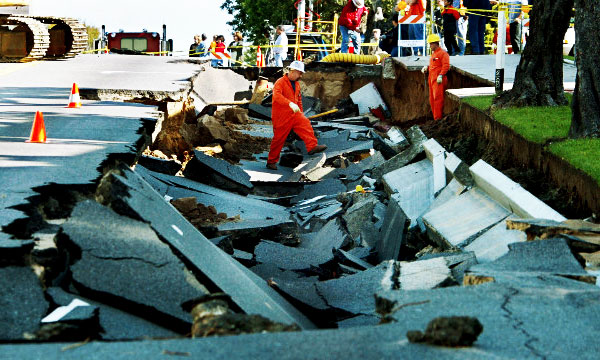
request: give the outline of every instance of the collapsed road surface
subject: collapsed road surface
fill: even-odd
[[[167,57],[83,56],[73,60],[35,65],[10,64],[0,69],[4,87],[0,89],[0,214],[0,358],[163,358],[167,355],[196,357],[339,358],[443,357],[448,358],[545,358],[596,357],[600,309],[600,291],[592,265],[599,263],[600,226],[589,222],[565,222],[566,218],[482,159],[467,163],[418,128],[388,125],[376,116],[357,109],[381,106],[379,116],[385,117],[386,105],[370,77],[339,98],[339,111],[312,123],[319,141],[329,147],[324,153],[309,156],[301,141],[290,137],[277,172],[264,168],[270,139],[270,97],[247,90],[254,83],[228,69],[213,69],[206,64]],[[442,324],[450,315],[452,327],[435,344],[448,344],[470,332],[462,317],[476,318],[484,330],[470,339],[471,347],[444,347],[408,341],[407,331],[424,331],[432,319]],[[26,143],[35,111],[43,111],[48,139],[46,144]],[[81,109],[65,109],[71,83],[78,82],[85,99]],[[303,104],[308,115],[324,112],[323,98],[306,96]],[[349,73],[366,69],[352,64]],[[308,72],[320,70],[313,63]]]

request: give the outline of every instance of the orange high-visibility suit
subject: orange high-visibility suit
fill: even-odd
[[[293,130],[305,143],[307,151],[311,151],[318,143],[309,119],[304,116],[299,82],[295,83],[295,92],[287,75],[285,75],[276,81],[274,85],[272,101],[272,120],[274,136],[272,140],[268,157],[267,163],[277,163],[280,157],[280,153],[289,134]],[[301,110],[295,113],[289,106],[290,102],[296,103]]]
[[[446,75],[449,70],[450,64],[448,53],[439,47],[431,56],[429,64],[429,75],[428,79],[429,91],[429,98],[434,120],[442,119],[444,103],[444,93],[447,87],[447,77]],[[441,84],[437,84],[437,78],[440,74],[444,76]]]

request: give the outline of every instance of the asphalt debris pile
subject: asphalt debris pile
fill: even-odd
[[[415,126],[405,130],[385,125],[386,107],[376,99],[370,106],[368,94],[352,105],[354,113],[314,122],[315,133],[328,149],[310,157],[301,141],[290,138],[279,171],[265,169],[265,152],[235,164],[195,149],[183,172],[139,162],[133,167],[120,163],[102,176],[92,197],[77,200],[68,216],[48,224],[27,245],[0,251],[1,318],[14,325],[0,328],[2,342],[116,340],[200,337],[262,333],[250,339],[291,346],[294,341],[322,346],[327,344],[391,346],[400,352],[469,355],[475,346],[478,356],[511,358],[571,356],[600,335],[596,325],[600,318],[600,290],[595,284],[600,245],[598,225],[569,221],[481,159],[470,166]],[[268,125],[249,121],[235,132],[268,134]],[[228,115],[237,118],[246,112],[235,110]],[[194,343],[179,343],[183,352]],[[222,338],[219,347],[232,345]],[[557,347],[557,339],[570,339]],[[449,349],[430,345],[457,347]]]

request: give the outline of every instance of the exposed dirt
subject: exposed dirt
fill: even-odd
[[[236,221],[236,218],[230,218],[224,213],[219,213],[214,206],[206,206],[203,204],[197,202],[195,197],[187,197],[174,200],[170,202],[185,218],[197,228],[200,229],[206,226],[210,226],[228,222]]]
[[[566,189],[560,188],[549,182],[546,176],[528,168],[515,167],[510,156],[507,152],[497,148],[476,136],[467,129],[462,127],[456,115],[450,115],[440,121],[430,121],[420,124],[422,131],[430,138],[435,138],[448,152],[454,152],[457,156],[470,165],[478,160],[482,159],[500,171],[554,209],[568,218],[574,219],[579,218],[586,218],[592,215],[589,211],[577,207],[575,201]]]
[[[241,159],[250,160],[254,160],[253,155],[269,150],[271,140],[268,138],[251,136],[234,130],[230,130],[230,140],[223,145],[223,152],[215,155],[215,157],[221,158],[233,163],[238,163]],[[235,125],[228,125],[231,126]]]

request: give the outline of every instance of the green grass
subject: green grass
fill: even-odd
[[[559,107],[535,107],[511,108],[498,110],[493,113],[493,117],[499,122],[509,127],[531,142],[542,144],[551,139],[567,138],[571,122],[571,110],[569,106],[561,106]]]
[[[494,95],[486,95],[484,96],[473,96],[464,98],[463,101],[480,110],[485,111],[491,106]]]
[[[567,60],[575,61],[575,60],[574,56],[563,55],[563,59],[569,59]]]
[[[549,146],[550,151],[570,163],[575,167],[583,171],[591,176],[600,184],[600,161],[598,161],[600,154],[600,139],[572,139],[565,141],[554,143]]]

